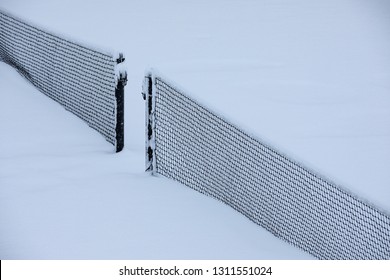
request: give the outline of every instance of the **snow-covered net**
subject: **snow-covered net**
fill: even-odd
[[[145,78],[144,95],[146,99],[147,130],[146,169],[176,180],[200,192],[213,197],[229,205],[280,238],[310,253],[320,259],[390,259],[390,217],[369,204],[359,199],[350,193],[282,154],[275,149],[255,138],[198,103],[161,77],[152,74]]]
[[[101,133],[107,141],[117,146],[118,152],[123,144],[123,123],[118,123],[116,118],[124,113],[117,111],[116,89],[118,97],[123,97],[123,82],[117,81],[115,70],[117,61],[112,56],[80,45],[54,35],[30,25],[0,10],[0,60],[12,66],[42,92],[61,104],[68,110],[87,122],[89,126]]]

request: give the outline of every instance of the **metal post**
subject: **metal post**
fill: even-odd
[[[154,108],[153,101],[154,103],[153,92],[153,79],[152,75],[150,75],[146,77],[145,76],[143,92],[143,97],[145,100],[146,109],[145,107],[146,127],[146,132],[145,130],[146,137],[146,141],[145,145],[146,149],[145,154],[145,171],[151,171],[153,175],[156,171],[155,169],[154,150],[155,152],[154,125],[153,115],[154,113]]]
[[[117,84],[115,92],[116,102],[116,109],[117,107],[116,114],[116,152],[121,152],[124,146],[124,88],[127,83],[127,73],[125,72],[121,72],[117,81]]]

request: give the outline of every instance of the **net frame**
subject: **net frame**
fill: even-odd
[[[15,68],[19,73],[43,93],[60,104],[66,109],[85,121],[89,126],[99,132],[107,141],[115,146],[117,152],[122,151],[124,144],[124,90],[127,80],[127,72],[117,71],[116,65],[124,61],[122,54],[116,59],[110,54],[99,51],[60,37],[30,24],[0,9],[0,60]]]
[[[293,160],[284,154],[216,114],[186,94],[171,82],[154,71],[149,71],[145,76],[143,91],[146,107],[146,147],[145,170],[154,174],[159,174],[177,181],[193,189],[227,204],[276,236],[320,259],[390,259],[390,214],[361,199],[349,191],[307,167]],[[230,160],[232,153],[236,161]],[[215,168],[216,164],[224,168]]]

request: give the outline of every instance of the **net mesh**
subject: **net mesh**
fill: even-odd
[[[32,26],[0,10],[0,60],[12,66],[42,92],[61,104],[67,109],[88,123],[88,125],[102,134],[109,143],[116,144],[116,106],[115,91],[116,87],[115,62],[112,56],[87,48],[56,36]]]
[[[154,171],[167,177],[178,181],[202,193],[213,197],[229,205],[278,237],[302,249],[320,259],[390,259],[390,218],[387,214],[364,202],[343,189],[297,163],[223,119],[178,90],[160,77],[154,77],[153,82],[153,102],[154,110],[152,110],[154,135]]]

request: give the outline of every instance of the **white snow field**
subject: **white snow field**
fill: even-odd
[[[171,0],[95,1],[1,0],[0,8],[49,31],[93,47],[124,52],[127,60],[128,81],[125,104],[125,150],[117,155],[114,148],[85,123],[39,92],[9,66],[0,62],[0,259],[312,259],[310,255],[280,240],[223,204],[163,177],[154,177],[144,172],[144,104],[140,92],[145,69],[153,66],[198,100],[245,129],[386,212],[390,212],[390,8],[390,2],[385,0],[289,0],[212,0],[185,1]]]

